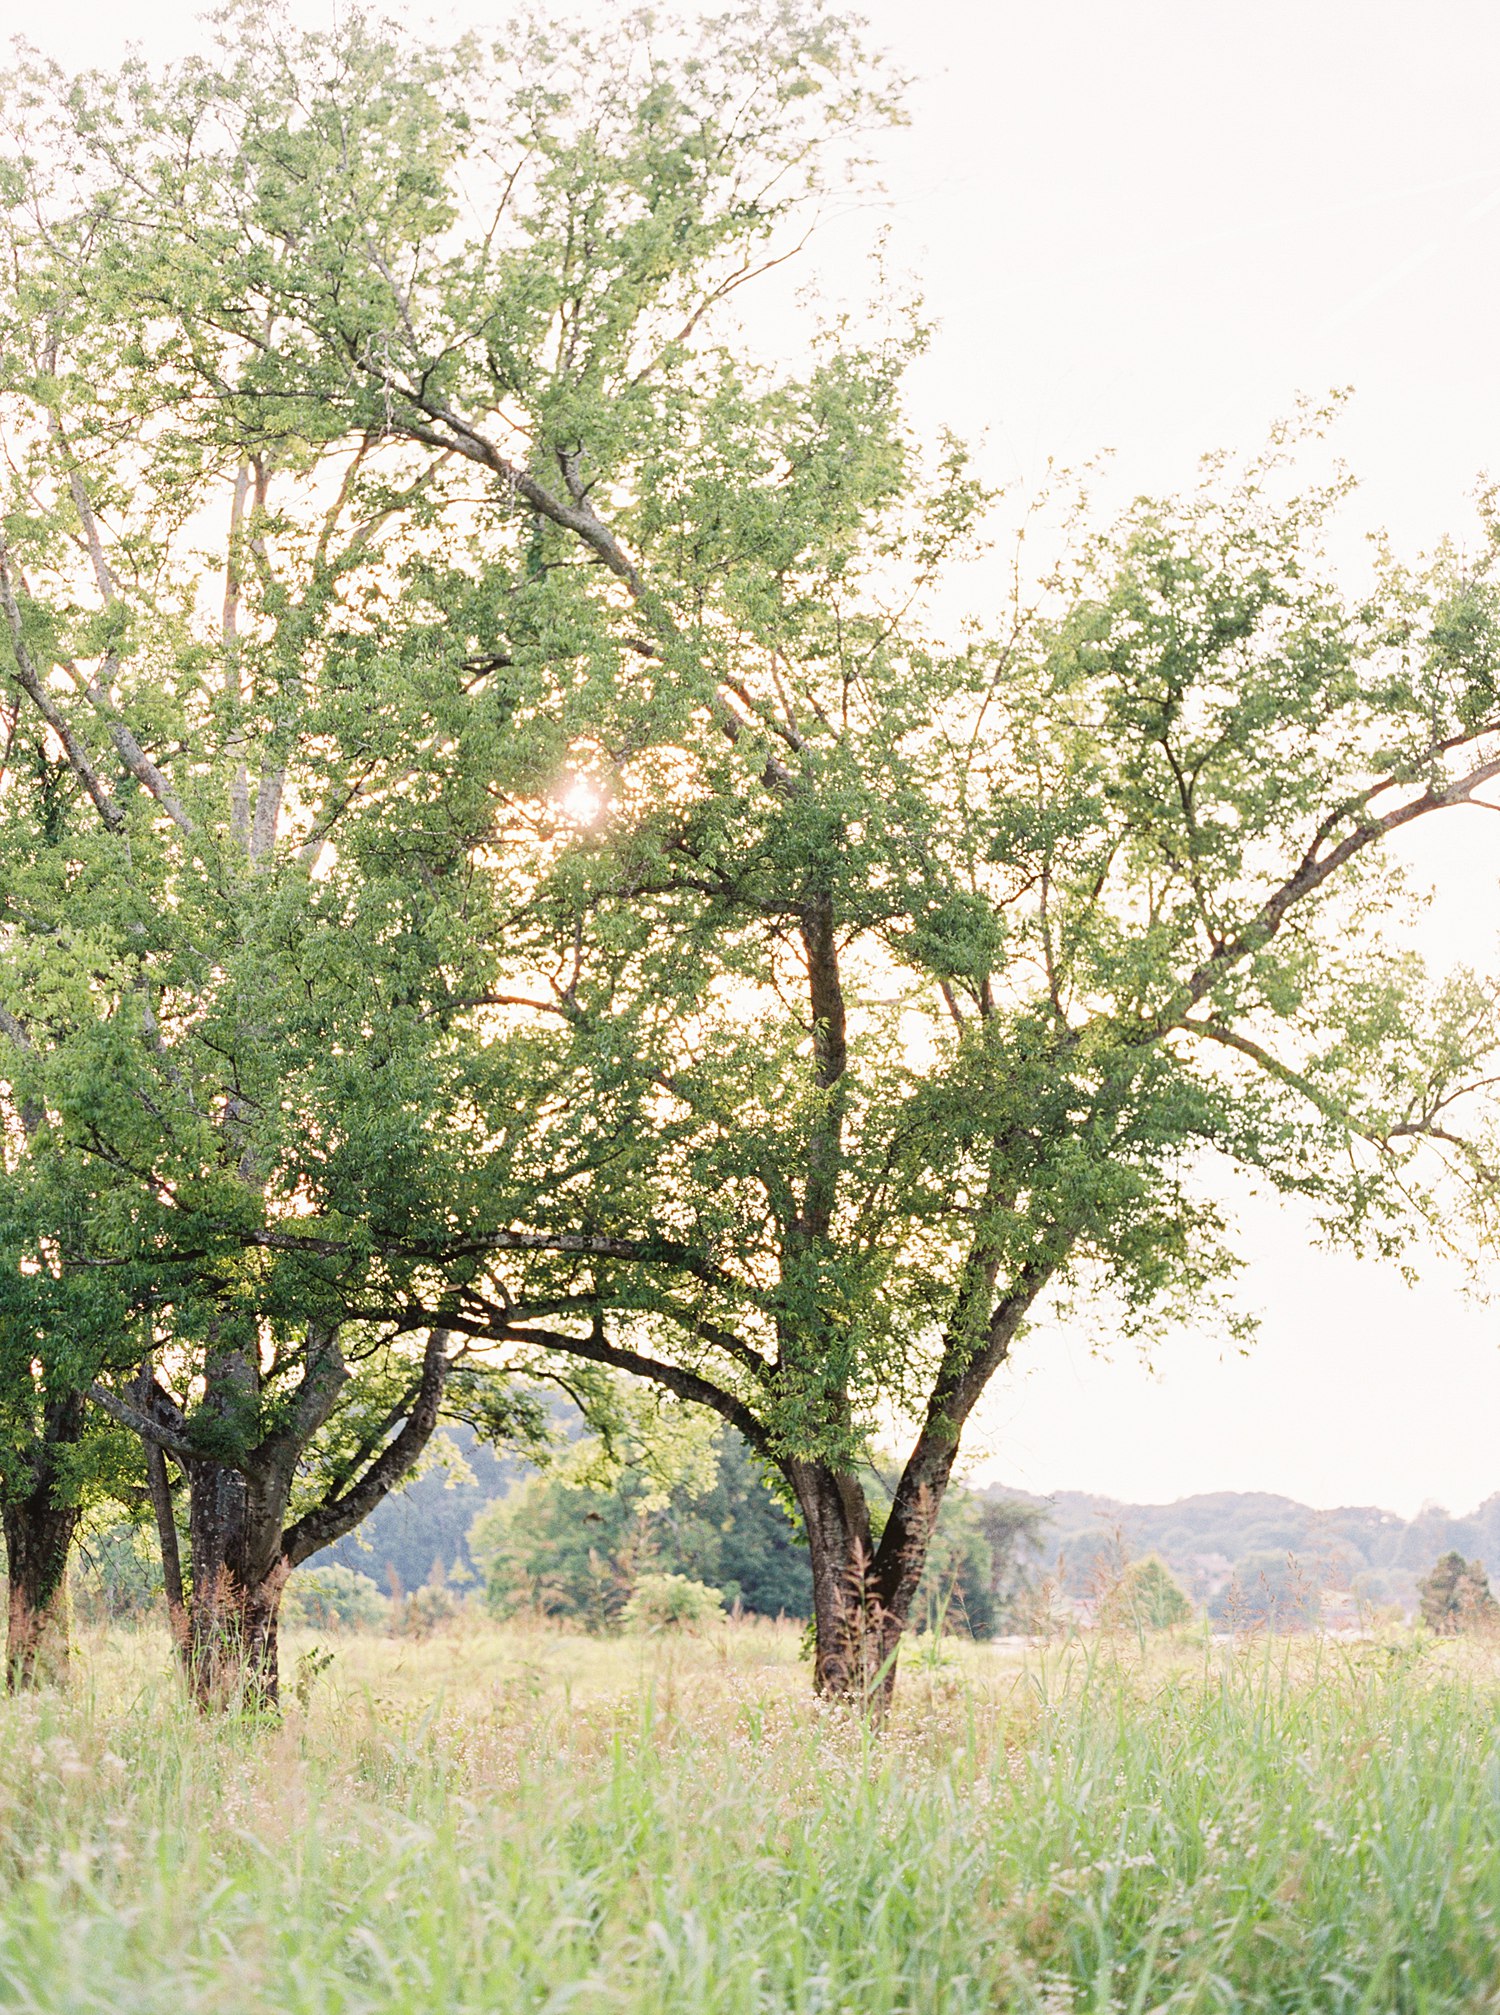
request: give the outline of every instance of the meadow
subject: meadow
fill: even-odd
[[[280,1723],[207,1722],[179,1702],[156,1637],[116,1632],[87,1640],[72,1691],[0,1701],[0,2005],[7,2010],[319,2015],[406,2011],[863,2015],[980,2011],[1441,2011],[1500,2008],[1500,1661],[1491,1649],[1448,1644],[1078,1643],[1046,1651],[975,1645],[907,1658],[899,1703],[885,1732],[810,1704],[791,1629],[731,1625],[705,1637],[603,1641],[487,1626],[414,1644],[365,1636],[288,1646],[289,1701]]]

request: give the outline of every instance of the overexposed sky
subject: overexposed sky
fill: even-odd
[[[864,0],[873,34],[916,79],[910,127],[885,145],[889,208],[834,224],[817,258],[833,286],[855,289],[873,225],[890,227],[892,266],[918,278],[940,328],[914,393],[920,420],[983,438],[986,473],[1024,493],[1047,468],[1114,451],[1101,494],[1118,498],[1190,481],[1205,449],[1253,447],[1299,395],[1355,388],[1336,443],[1363,480],[1348,531],[1348,564],[1358,564],[1358,530],[1383,526],[1407,553],[1472,525],[1467,501],[1484,470],[1500,471],[1500,287],[1500,11],[1488,0],[1270,0],[1234,9],[1188,0]],[[1197,1490],[1267,1488],[1323,1505],[1370,1501],[1408,1512],[1430,1497],[1463,1511],[1500,1486],[1500,1312],[1465,1301],[1455,1271],[1434,1259],[1416,1291],[1383,1268],[1315,1250],[1295,1212],[1247,1205],[1243,1299],[1263,1314],[1263,1338],[1248,1357],[1226,1357],[1199,1337],[1170,1339],[1149,1376],[1129,1352],[1095,1355],[1101,1336],[1039,1332],[1022,1345],[971,1437],[976,1473],[1041,1490],[1068,1486],[1158,1502]],[[1435,887],[1423,944],[1489,966],[1500,929],[1500,824],[1459,813],[1411,857],[1419,878]],[[147,55],[173,54],[200,39],[183,0],[54,0],[44,9],[0,0],[0,26],[70,63],[111,62],[132,38]],[[465,27],[499,21],[507,10],[459,0],[431,13]],[[292,15],[316,26],[333,19],[333,0],[291,0]]]

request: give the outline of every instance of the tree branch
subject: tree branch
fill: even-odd
[[[144,1441],[185,1461],[201,1460],[203,1451],[195,1448],[185,1437],[96,1381],[90,1388],[89,1396],[110,1418],[134,1432]]]
[[[117,832],[123,828],[126,817],[105,786],[83,746],[50,695],[27,646],[10,567],[10,552],[5,536],[0,531],[0,598],[10,631],[16,680],[57,736],[73,770],[83,784],[107,830]]]
[[[294,1523],[282,1536],[281,1554],[293,1567],[354,1529],[410,1471],[433,1433],[453,1359],[448,1348],[452,1333],[447,1327],[429,1330],[420,1386],[402,1429],[362,1475],[342,1496],[324,1503]]]

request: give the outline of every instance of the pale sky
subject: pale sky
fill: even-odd
[[[817,262],[833,286],[856,290],[872,224],[890,225],[892,265],[919,280],[941,332],[915,388],[919,420],[983,438],[986,473],[1024,492],[1047,467],[1114,452],[1103,496],[1188,483],[1205,449],[1254,447],[1299,395],[1355,388],[1336,443],[1364,483],[1349,520],[1347,564],[1358,564],[1358,532],[1383,526],[1406,553],[1472,526],[1468,500],[1486,468],[1500,473],[1500,132],[1492,105],[1500,69],[1500,11],[1488,0],[1269,0],[1230,9],[1192,0],[863,0],[876,39],[917,79],[910,127],[885,146],[889,209],[848,217],[831,229]],[[1070,1487],[1152,1502],[1213,1489],[1271,1489],[1323,1506],[1372,1502],[1409,1513],[1429,1498],[1463,1512],[1500,1486],[1500,1310],[1466,1302],[1456,1270],[1433,1259],[1415,1292],[1387,1269],[1314,1249],[1297,1214],[1260,1202],[1247,1206],[1243,1300],[1263,1315],[1263,1337],[1246,1358],[1184,1334],[1159,1350],[1153,1378],[1128,1351],[1098,1357],[1090,1333],[1034,1334],[993,1393],[971,1442],[975,1472],[1039,1491]],[[1423,948],[1490,966],[1500,929],[1499,824],[1459,813],[1412,860],[1434,891]],[[71,64],[113,60],[131,37],[151,56],[195,43],[195,8],[175,0],[52,0],[46,9],[0,0],[0,24]],[[463,0],[431,9],[437,20],[484,26],[507,11]],[[292,15],[315,26],[332,20],[335,0],[292,0]]]

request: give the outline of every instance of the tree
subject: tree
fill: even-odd
[[[467,1534],[478,1513],[502,1496],[528,1473],[523,1459],[480,1441],[470,1429],[450,1427],[430,1443],[423,1471],[386,1499],[359,1528],[318,1560],[369,1574],[381,1588],[416,1589],[440,1562],[446,1578],[466,1582],[476,1578],[476,1564],[467,1549]],[[559,1407],[555,1417],[565,1432],[577,1431],[576,1415]]]
[[[810,1545],[820,1688],[884,1700],[964,1428],[1034,1310],[1068,1296],[1102,1299],[1122,1331],[1217,1306],[1237,1256],[1206,1168],[1213,1159],[1310,1201],[1328,1231],[1396,1256],[1454,1185],[1488,1181],[1458,1101],[1489,1073],[1493,1004],[1463,976],[1434,990],[1380,930],[1398,891],[1390,841],[1413,822],[1467,806],[1500,772],[1493,564],[1411,578],[1388,566],[1368,596],[1344,597],[1319,559],[1320,526],[1340,492],[1293,495],[1283,446],[1177,502],[1142,501],[1016,610],[953,644],[937,632],[932,590],[982,540],[985,497],[955,445],[914,439],[900,388],[923,331],[833,321],[799,368],[762,366],[713,317],[794,243],[826,160],[892,100],[840,21],[780,8],[686,30],[514,34],[499,55],[417,49],[355,20],[331,38],[293,38],[246,14],[233,61],[94,94],[70,141],[118,178],[109,283],[160,304],[165,273],[182,387],[172,424],[368,453],[448,531],[402,555],[399,628],[441,634],[507,732],[451,857],[488,919],[455,973],[426,966],[415,990],[461,1056],[486,1058],[502,1031],[539,1043],[580,1092],[567,1179],[517,1185],[504,1076],[469,1098],[480,1120],[437,1150],[399,1209],[369,1171],[314,1204],[300,1238],[342,1276],[345,1300],[396,1333],[426,1324],[537,1363],[623,1371],[715,1412],[783,1475]],[[873,1432],[895,1412],[913,1433],[878,1542],[862,1477]],[[429,805],[478,770],[435,762]]]
[[[1116,1586],[1107,1593],[1100,1606],[1099,1620],[1103,1625],[1140,1631],[1162,1631],[1174,1629],[1192,1620],[1192,1605],[1183,1589],[1161,1558],[1154,1554],[1128,1564]]]
[[[441,803],[448,826],[417,864],[431,875],[482,846],[493,863],[492,834],[465,829],[452,789],[455,768],[481,790],[499,787],[528,796],[533,837],[535,802],[555,782],[552,762],[570,743],[545,729],[547,686],[579,656],[581,607],[575,595],[552,593],[547,578],[559,563],[528,538],[519,575],[462,571],[439,544],[421,542],[448,510],[474,508],[433,476],[451,459],[440,444],[421,438],[422,456],[402,463],[380,453],[386,442],[420,442],[405,428],[392,428],[383,367],[362,353],[354,375],[371,397],[352,427],[346,403],[323,384],[273,383],[298,356],[321,378],[329,362],[305,342],[305,320],[297,306],[314,271],[331,279],[344,219],[323,213],[306,172],[321,173],[327,147],[339,148],[340,111],[326,89],[315,90],[320,112],[303,132],[284,120],[287,64],[311,66],[325,87],[330,57],[354,90],[362,139],[384,122],[400,187],[376,195],[375,236],[363,239],[379,287],[395,284],[387,258],[425,257],[450,222],[443,182],[459,131],[446,93],[475,63],[472,51],[446,59],[419,53],[411,63],[356,22],[340,46],[312,41],[285,47],[266,18],[249,9],[238,22],[247,53],[219,76],[190,68],[156,86],[137,70],[114,83],[94,79],[73,92],[34,68],[19,90],[24,143],[10,164],[26,279],[12,302],[12,324],[21,334],[12,391],[25,410],[23,430],[43,471],[41,514],[16,503],[9,535],[13,543],[34,535],[33,573],[62,546],[62,580],[49,608],[18,568],[10,605],[16,684],[63,742],[80,802],[87,798],[110,839],[124,835],[128,816],[75,720],[104,725],[131,787],[145,802],[137,840],[157,843],[152,865],[167,877],[152,913],[175,926],[183,896],[174,877],[197,867],[203,840],[229,835],[257,871],[290,854],[305,881],[332,856],[338,873],[359,858],[354,816],[414,787],[419,802]],[[819,137],[802,104],[830,81],[835,119],[852,123],[888,112],[878,93],[858,84],[845,91],[838,74],[848,67],[847,34],[836,20],[814,26],[786,14],[771,22],[745,17],[724,41],[718,69],[701,71],[695,93],[676,94],[652,54],[644,16],[629,32],[647,69],[634,145],[620,161],[600,152],[599,127],[573,146],[572,167],[592,176],[598,215],[588,230],[598,256],[616,259],[615,271],[560,276],[574,319],[592,317],[604,349],[639,339],[654,320],[673,364],[698,312],[689,301],[689,325],[674,337],[683,277],[716,263],[721,298],[745,277],[732,261],[784,212],[787,187],[812,190]],[[253,1540],[224,1526],[211,1501],[226,1465],[225,1424],[255,1398],[259,1373],[244,1322],[265,1323],[265,1283],[251,1291],[239,1279],[239,1329],[229,1343],[214,1293],[199,1296],[198,1363],[209,1367],[205,1425],[216,1439],[210,1470],[195,1468],[185,1423],[172,1418],[178,1400],[164,1388],[135,1408],[107,1387],[95,1397],[188,1466],[189,1490],[200,1498],[202,1515],[189,1521],[195,1533],[216,1533],[194,1576],[194,1610],[220,1582],[255,1591],[252,1614],[206,1620],[209,1641],[238,1634],[256,1646],[269,1635],[274,1610],[273,1574],[288,1564],[267,1520]],[[482,162],[485,144],[519,133],[529,169],[530,221],[542,236],[512,266],[508,307],[487,322],[502,376],[508,347],[545,341],[551,310],[536,277],[555,250],[579,190],[548,161],[560,128],[560,100],[536,90],[536,71],[571,61],[567,42],[553,49],[533,32],[520,42],[521,69],[496,127],[478,129],[467,153]],[[189,492],[197,477],[231,484],[222,632],[215,647],[193,629],[194,596],[176,580],[177,600],[143,614],[102,534],[109,519],[79,443],[103,455],[110,505],[133,503],[131,585],[162,579],[168,533],[188,521],[197,502]],[[388,683],[376,695],[375,729],[358,715],[371,701],[366,674],[376,659],[388,680],[393,652],[389,628],[370,644],[383,569],[414,586],[402,608],[421,610],[414,647],[409,613],[403,633],[408,674],[441,629],[472,644],[448,654],[424,715],[392,707]],[[465,714],[471,724],[524,713],[527,731],[497,763],[487,735],[488,775],[430,760]],[[117,638],[131,629],[191,650],[195,671],[207,651],[216,659],[197,718],[184,691],[181,659],[163,676],[141,681],[143,652],[120,649]],[[316,1389],[340,1379],[332,1315],[282,1353],[289,1381],[309,1408]],[[256,1504],[284,1495],[286,1443],[278,1430],[238,1444],[235,1467]],[[221,1190],[189,1233],[180,1215],[169,1238],[175,1257],[200,1240],[195,1287],[203,1281],[202,1242],[231,1242],[225,1223],[260,1208]],[[177,1212],[182,1190],[168,1188],[160,1163],[162,1143],[137,1141],[121,1187],[145,1182],[157,1213],[137,1251],[161,1244],[162,1198]],[[142,722],[195,730],[185,761],[195,780],[191,797],[142,738]],[[552,515],[556,526],[592,550],[600,524],[576,475],[576,491]],[[204,922],[224,924],[222,878],[211,874],[195,913],[197,960],[220,977]],[[209,1159],[230,1162],[256,1104],[236,1084],[222,1109],[230,1121]],[[234,298],[247,280],[257,296],[268,286],[293,309],[252,327],[241,322]],[[369,1167],[363,1216],[380,1224],[383,1261],[394,1256],[389,1197]],[[142,443],[147,471],[161,480],[134,491],[106,451],[121,442]],[[99,599],[78,640],[64,633],[77,608],[70,571],[80,559]],[[436,947],[427,966],[460,1004],[485,993]],[[349,1056],[365,1031],[331,1042],[327,1003],[302,1026],[324,1055]],[[622,190],[645,212],[630,229],[600,237],[598,219]],[[266,1033],[259,1000],[249,1013],[219,1012],[215,1035]],[[306,981],[283,965],[279,973],[232,974],[261,995]],[[204,140],[218,115],[228,145],[207,144],[202,184],[183,141],[191,132]],[[195,1116],[194,1089],[176,1058],[158,1073]],[[416,516],[419,534],[398,557],[381,538],[392,521],[406,525]],[[337,1102],[316,1116],[352,1142],[362,1133]],[[142,903],[142,878],[129,851],[128,889],[111,892],[109,905]],[[246,1149],[234,1164],[245,1189],[266,1191],[256,1159]],[[482,502],[478,530],[450,541],[446,552],[461,554],[493,531]],[[262,1055],[284,1071],[287,1028],[273,1025]],[[577,49],[599,82],[619,53]],[[162,1048],[166,1020],[149,998],[144,1005],[151,1043]],[[345,1259],[327,1240],[317,1255],[305,1241],[296,1254],[305,1275],[310,1257]],[[637,650],[636,639],[599,634],[614,659]],[[428,759],[403,772],[393,757],[416,748]],[[349,386],[348,358],[331,360],[339,390]],[[498,606],[505,608],[506,649],[494,650]],[[519,470],[520,494],[541,498],[542,488]],[[15,935],[35,957],[37,935],[18,923]],[[258,1227],[260,1251],[290,1249],[286,1234],[273,1244]],[[423,1257],[407,1226],[403,1250],[408,1263]],[[98,1056],[71,1060],[79,1077],[99,1067]],[[84,356],[59,356],[59,330]],[[92,369],[104,355],[125,362],[122,370]],[[493,1206],[493,1168],[487,1156],[485,1201]],[[283,942],[280,917],[259,938]],[[293,503],[277,496],[278,478],[295,487]],[[66,703],[55,695],[54,664],[62,671]],[[501,1108],[492,1091],[482,1101],[486,1118]],[[694,702],[686,692],[671,702],[673,716]],[[256,882],[284,898],[283,878]],[[23,488],[26,503],[38,486],[29,468]],[[103,385],[105,413],[87,401]],[[425,1010],[407,995],[400,1006],[420,1016]],[[620,571],[606,538],[599,555]],[[511,309],[520,317],[509,333],[500,326]],[[566,347],[586,340],[579,320]],[[423,1172],[442,1193],[438,1167]],[[224,1096],[222,1082],[212,1085],[208,1103]],[[388,1297],[393,1281],[387,1264],[381,1280]],[[456,273],[460,293],[475,276]],[[58,639],[77,655],[57,657]],[[565,370],[555,388],[568,400]],[[659,395],[651,384],[642,413]],[[82,644],[98,645],[88,665]],[[253,274],[235,265],[248,255]],[[516,488],[505,475],[506,503]],[[384,332],[370,330],[378,352]],[[293,214],[308,196],[313,208]],[[529,597],[512,591],[534,583]]]
[[[55,1253],[38,1252],[34,1241],[35,1271],[25,1276],[0,1267],[0,1519],[7,1570],[6,1681],[14,1690],[66,1677],[70,1654],[67,1606],[67,1570],[72,1544],[91,1501],[144,1496],[138,1451],[109,1421],[89,1415],[84,1395],[89,1381],[120,1357],[119,1299],[111,1288],[64,1273]],[[12,1248],[24,1211],[11,1181],[0,1246]]]
[[[421,476],[404,486],[370,439],[330,446],[224,410],[189,425],[180,412],[214,372],[210,353],[185,353],[167,274],[122,274],[130,249],[117,164],[65,142],[68,118],[31,74],[11,91],[27,129],[5,163],[6,280],[0,288],[0,383],[9,468],[0,508],[0,677],[9,695],[0,818],[0,1086],[9,1163],[0,1298],[0,1476],[10,1570],[11,1676],[29,1679],[49,1635],[79,1506],[90,1407],[142,1439],[174,1630],[199,1697],[275,1700],[279,1594],[296,1564],[345,1533],[407,1473],[432,1431],[466,1345],[438,1323],[363,1319],[356,1269],[287,1221],[401,1223],[407,1266],[420,1268],[427,1212],[444,1212],[445,1140],[481,1109],[513,1116],[485,1133],[489,1153],[539,1141],[531,1116],[567,1095],[541,1044],[527,1037],[459,1056],[433,1011],[469,982],[463,942],[490,922],[449,878],[484,831],[498,725],[490,698],[471,704],[465,667],[432,644],[425,605],[387,610],[387,585],[412,555],[392,542],[423,514]],[[188,1572],[180,1564],[169,1460],[187,1496]],[[433,1188],[413,1198],[406,1173],[415,1159]]]
[[[803,1546],[790,1518],[768,1488],[764,1470],[736,1435],[719,1436],[711,1485],[689,1474],[665,1491],[628,1458],[603,1487],[583,1487],[576,1473],[530,1477],[477,1515],[469,1545],[485,1576],[487,1602],[494,1614],[543,1613],[601,1630],[615,1627],[643,1574],[679,1576],[716,1588],[726,1601],[756,1615],[805,1617],[810,1611],[810,1583]]]
[[[1429,1575],[1418,1583],[1421,1621],[1438,1635],[1454,1635],[1483,1629],[1493,1624],[1498,1610],[1482,1561],[1467,1561],[1459,1551],[1449,1551],[1438,1559]]]

